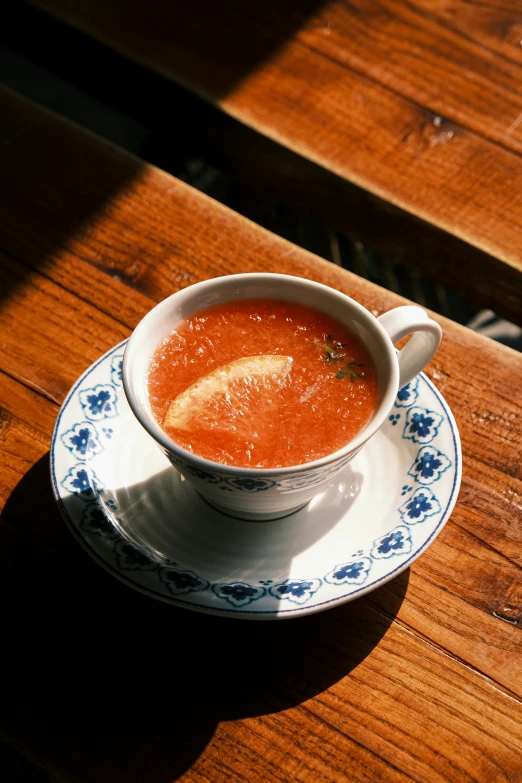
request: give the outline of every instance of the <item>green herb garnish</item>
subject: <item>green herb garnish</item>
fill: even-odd
[[[345,359],[345,355],[337,351],[347,346],[344,344],[332,341],[331,333],[328,333],[326,338],[327,342],[323,344],[317,342],[309,343],[312,347],[320,347],[324,353],[323,360],[328,364],[336,360]]]
[[[356,381],[354,380],[364,379],[364,373],[353,372],[349,372],[346,370],[341,370],[337,373],[336,378],[341,379],[347,375],[349,375],[352,382]]]
[[[325,352],[326,356],[326,362],[329,363],[332,361],[339,359],[343,359],[346,357],[342,354],[336,352],[341,345],[332,346],[328,344],[322,346]]]
[[[345,354],[339,353],[339,349],[345,348],[348,344],[334,343],[329,332],[326,337],[327,342],[323,344],[316,342],[309,343],[310,346],[321,348],[323,352],[322,357],[326,364],[332,363],[333,361],[346,359]],[[359,367],[364,367],[364,364],[357,361],[345,361],[345,369],[340,369],[335,378],[341,379],[348,375],[353,383],[356,380],[364,379],[364,372],[353,371],[349,369],[354,366]]]

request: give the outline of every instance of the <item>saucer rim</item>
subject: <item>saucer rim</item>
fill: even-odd
[[[55,448],[57,443],[61,418],[76,391],[86,377],[92,373],[105,359],[127,344],[128,337],[108,350],[87,368],[78,378],[64,399],[56,419],[50,446],[50,475],[53,494],[61,515],[73,536],[92,559],[122,583],[143,594],[173,606],[210,615],[248,620],[264,620],[291,619],[317,613],[344,604],[361,597],[384,585],[404,572],[422,555],[440,533],[449,519],[457,501],[462,475],[462,450],[460,436],[454,415],[443,396],[423,371],[416,376],[423,379],[439,401],[448,418],[455,452],[455,460],[453,480],[450,497],[437,526],[426,539],[423,544],[402,563],[373,582],[352,590],[349,594],[335,597],[309,607],[297,606],[286,609],[279,607],[274,610],[262,610],[255,612],[244,610],[240,607],[210,607],[157,592],[151,588],[142,586],[104,560],[80,533],[66,509],[61,496],[55,470]]]

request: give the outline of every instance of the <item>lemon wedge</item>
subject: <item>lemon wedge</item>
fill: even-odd
[[[258,355],[238,359],[214,370],[208,374],[200,378],[174,399],[169,406],[164,421],[164,427],[182,430],[191,429],[195,417],[206,409],[213,399],[231,396],[232,405],[237,397],[237,405],[240,406],[240,397],[238,393],[238,383],[248,384],[260,379],[264,381],[277,380],[283,380],[291,369],[292,357],[277,355]]]

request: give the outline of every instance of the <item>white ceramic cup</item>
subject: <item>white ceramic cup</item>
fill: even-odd
[[[248,273],[214,278],[180,290],[153,308],[136,327],[126,347],[123,364],[123,386],[131,408],[139,421],[162,449],[172,463],[206,500],[232,516],[261,521],[285,516],[301,507],[330,483],[334,477],[386,421],[399,390],[421,372],[434,355],[441,341],[441,328],[420,307],[406,306],[389,311],[377,319],[361,305],[341,292],[315,282],[291,276],[265,273]],[[205,308],[224,302],[252,298],[269,298],[301,303],[329,314],[350,328],[365,345],[371,356],[378,373],[378,400],[375,412],[361,432],[341,449],[311,463],[281,468],[254,469],[217,464],[187,451],[175,443],[158,424],[152,413],[147,392],[147,377],[153,354],[161,342],[184,320]],[[412,332],[412,338],[398,354],[393,344]]]

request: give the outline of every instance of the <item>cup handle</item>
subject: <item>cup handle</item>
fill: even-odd
[[[424,369],[434,356],[441,342],[442,332],[441,328],[422,308],[414,306],[403,306],[391,310],[385,313],[377,319],[387,333],[394,344],[408,334],[413,333],[412,337],[403,349],[398,354],[399,372],[400,370],[399,389],[407,384]]]

